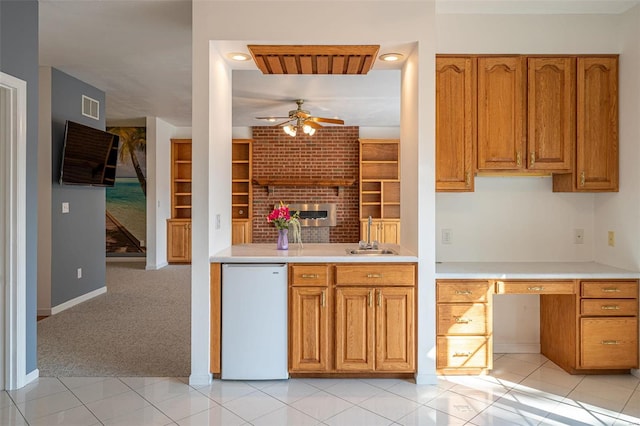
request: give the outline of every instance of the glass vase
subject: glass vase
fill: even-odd
[[[277,249],[280,250],[288,250],[288,229],[279,229],[278,232]]]

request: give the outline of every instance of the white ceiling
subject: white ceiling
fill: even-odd
[[[191,126],[191,0],[154,1],[142,0],[121,1],[117,0],[90,1],[82,0],[40,0],[40,65],[54,67],[106,92],[106,116],[110,123],[129,121],[133,123],[146,116],[157,116],[175,126]],[[233,70],[233,126],[269,125],[265,121],[255,120],[256,116],[286,116],[289,110],[295,109],[295,99],[305,99],[304,108],[316,116],[339,117],[348,125],[367,126],[399,126],[399,65],[390,65],[377,61],[367,76],[269,76],[259,73],[252,62],[242,64],[229,62]],[[638,4],[639,0],[506,0],[496,1],[474,0],[436,0],[436,13],[621,13]],[[246,44],[266,44],[270,42],[262,40],[219,44],[223,51],[247,51]],[[391,52],[410,53],[412,45],[381,45],[380,53]]]

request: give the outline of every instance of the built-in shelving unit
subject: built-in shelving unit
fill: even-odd
[[[191,224],[192,202],[192,139],[172,139],[171,162],[171,218],[167,220],[167,242],[168,248],[167,257],[168,263],[191,263]]]
[[[251,242],[252,214],[252,146],[253,141],[249,139],[234,139],[232,142],[232,244],[248,243]]]
[[[399,243],[400,208],[400,164],[399,139],[362,139],[360,143],[360,214],[362,234],[369,236],[369,230],[366,225],[369,217],[375,220],[375,224],[371,238],[379,242],[394,243]]]

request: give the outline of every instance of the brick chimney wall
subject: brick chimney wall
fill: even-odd
[[[332,179],[353,180],[354,184],[339,191],[337,187],[303,186],[275,186],[273,194],[269,194],[267,186],[253,185],[253,215],[252,242],[257,243],[275,243],[277,239],[277,232],[272,224],[267,224],[266,217],[273,207],[281,201],[286,204],[295,203],[335,203],[337,208],[337,226],[329,228],[329,242],[356,242],[360,239],[359,224],[358,194],[359,128],[355,126],[328,126],[317,130],[313,136],[300,136],[292,137],[284,133],[282,129],[269,126],[253,127],[253,179],[289,179],[293,182],[308,182],[312,180],[327,180]]]

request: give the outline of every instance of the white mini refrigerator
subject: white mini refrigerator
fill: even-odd
[[[221,380],[263,380],[288,379],[287,308],[287,264],[222,264],[222,295]]]

